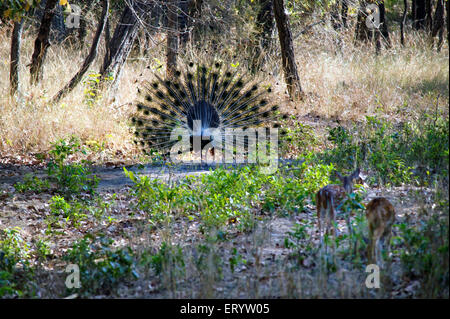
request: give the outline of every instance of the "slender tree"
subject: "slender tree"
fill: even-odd
[[[432,4],[432,0],[425,0],[425,26],[427,31],[431,32],[432,30],[433,24],[432,13],[433,9]]]
[[[20,57],[21,39],[23,28],[23,18],[18,22],[14,23],[13,33],[11,43],[10,79],[10,96],[14,96],[18,90],[20,81],[19,80],[19,70],[18,66],[19,66]]]
[[[263,52],[268,50],[271,43],[273,31],[275,26],[273,9],[272,0],[259,0],[258,5],[259,5],[258,12],[256,19],[257,40],[256,38],[257,45],[254,48],[252,66],[252,72],[255,73],[258,68],[260,68],[263,63]]]
[[[285,80],[290,98],[294,100],[301,98],[303,93],[302,90],[295,60],[293,42],[288,18],[286,15],[284,8],[283,0],[273,0],[273,5],[275,18],[278,31],[279,38],[282,56],[282,62]]]
[[[446,14],[446,18],[447,34],[447,42],[449,42],[449,30],[450,32],[449,27],[449,0],[446,0],[445,2]]]
[[[367,28],[366,22],[368,15],[367,11],[367,6],[368,2],[365,0],[359,0],[359,9],[358,9],[356,25],[355,32],[355,39],[358,41],[367,41],[371,39],[372,35],[371,29],[370,31],[368,27]]]
[[[386,44],[390,47],[391,44],[390,39],[388,27],[386,19],[385,8],[385,1],[383,0],[379,0],[378,3],[380,19],[380,25],[379,30],[376,31],[380,34],[378,38],[382,37]]]
[[[30,75],[31,73],[30,81],[32,85],[37,84],[42,76],[42,67],[49,45],[50,47],[49,37],[52,19],[55,14],[54,10],[58,0],[47,0],[45,7],[44,12],[38,34],[34,44],[34,49],[30,66]]]
[[[111,85],[115,89],[121,74],[122,67],[128,57],[139,30],[139,20],[145,12],[146,7],[145,3],[134,0],[126,1],[126,5],[119,22],[116,27],[113,36],[110,41],[106,51],[102,66],[100,70],[101,78],[101,82],[104,83],[106,78],[113,78]]]
[[[167,7],[168,27],[166,45],[167,45],[166,50],[167,64],[166,73],[168,78],[174,76],[177,66],[178,44],[178,23],[177,4],[177,0],[168,0]]]
[[[180,46],[180,47],[184,48],[187,42],[189,41],[190,37],[190,24],[191,18],[189,15],[189,2],[192,0],[180,0],[178,4],[180,11],[178,15],[178,28],[180,35],[180,40],[179,38]]]
[[[342,0],[341,15],[342,20],[342,24],[344,28],[347,28],[348,10],[348,0]]]
[[[83,76],[86,72],[94,60],[97,54],[99,41],[102,33],[105,28],[106,22],[108,20],[109,0],[102,0],[103,4],[102,15],[92,43],[91,48],[89,53],[85,59],[80,69],[64,87],[53,97],[52,102],[55,103],[72,91],[81,80]]]
[[[437,6],[435,12],[430,38],[430,46],[432,47],[434,44],[434,37],[439,36],[438,39],[438,43],[437,48],[439,52],[440,50],[443,42],[444,20],[444,0],[437,0]]]
[[[416,29],[422,29],[425,27],[426,23],[425,24],[427,12],[426,11],[426,0],[412,0],[412,9],[413,27]]]
[[[407,14],[408,10],[408,1],[406,0],[404,0],[404,8],[402,18],[400,25],[401,39],[401,44],[404,45],[405,43],[404,31],[406,23]]]

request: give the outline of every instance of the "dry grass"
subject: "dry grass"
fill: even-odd
[[[408,42],[405,48],[400,47],[396,32],[392,34],[393,47],[377,56],[372,46],[354,47],[351,32],[336,34],[326,26],[316,26],[307,34],[295,39],[298,68],[306,98],[300,102],[290,102],[285,94],[280,59],[275,50],[266,56],[267,62],[259,77],[275,85],[274,97],[284,110],[299,115],[309,114],[344,120],[362,120],[367,115],[386,116],[404,120],[418,111],[435,107],[436,97],[440,95],[439,106],[447,110],[449,83],[448,47],[446,42],[441,52],[429,49],[421,34],[408,34]],[[136,80],[145,66],[155,61],[139,57],[131,59],[124,67],[117,95],[113,102],[103,98],[92,108],[84,102],[85,85],[81,84],[67,97],[55,106],[47,102],[76,72],[86,53],[55,45],[50,48],[44,66],[44,79],[40,85],[34,88],[29,87],[29,71],[26,66],[32,57],[33,35],[25,31],[20,68],[22,95],[18,101],[13,101],[8,97],[9,81],[9,59],[10,31],[4,28],[0,33],[0,155],[9,156],[46,151],[54,140],[76,134],[84,141],[95,141],[106,146],[96,160],[110,160],[119,156],[134,160],[138,159],[138,150],[133,146],[131,131],[128,126],[128,114],[133,110],[132,103],[136,96]],[[164,54],[161,45],[149,51],[150,56],[164,62]],[[100,68],[103,44],[99,56],[91,68],[94,72]],[[183,59],[196,59],[199,55],[189,51]],[[234,62],[244,64],[245,58],[238,54]]]

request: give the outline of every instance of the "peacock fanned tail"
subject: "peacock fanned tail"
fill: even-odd
[[[172,79],[163,79],[156,73],[154,82],[145,82],[143,86],[139,91],[140,97],[136,104],[137,112],[130,118],[135,129],[135,141],[146,154],[152,149],[167,153],[179,140],[171,140],[171,134],[177,127],[187,131],[192,145],[194,136],[200,136],[210,135],[211,129],[218,129],[223,139],[227,128],[238,128],[247,129],[253,127],[280,127],[279,120],[288,118],[286,114],[281,115],[277,105],[270,105],[267,95],[271,93],[271,88],[262,88],[257,84],[249,81],[237,71],[229,68],[222,68],[222,63],[216,62],[210,66],[189,64],[185,72],[176,71]],[[200,121],[201,127],[194,125],[194,121]]]

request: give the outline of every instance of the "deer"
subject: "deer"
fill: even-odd
[[[395,210],[393,205],[385,197],[375,197],[366,205],[366,217],[368,222],[369,234],[368,257],[369,263],[375,263],[381,266],[383,262],[382,257],[382,248],[389,252],[390,241],[392,234],[392,226],[395,221]]]
[[[344,176],[337,172],[336,171],[337,176],[342,183],[342,187],[341,185],[330,184],[320,189],[316,195],[316,201],[318,222],[319,232],[322,237],[322,230],[323,222],[325,222],[325,231],[328,235],[330,226],[333,222],[332,236],[336,236],[335,215],[335,211],[345,197],[353,191],[353,185],[355,180],[361,181],[360,173],[360,169],[358,168],[348,176]]]

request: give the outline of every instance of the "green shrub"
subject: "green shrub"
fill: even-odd
[[[28,292],[32,273],[29,260],[30,256],[30,247],[23,239],[20,234],[20,228],[14,228],[1,230],[0,235],[0,297],[9,296],[9,297],[22,296]]]
[[[169,273],[173,273],[173,275],[181,275],[184,273],[184,269],[185,265],[182,248],[178,245],[176,246],[163,242],[160,248],[157,253],[152,255],[150,259],[150,263],[156,274],[160,275],[164,272]]]
[[[110,294],[119,282],[127,278],[138,278],[139,276],[136,270],[136,263],[133,251],[128,246],[127,248],[113,249],[114,240],[104,237],[94,237],[87,234],[84,238],[74,243],[64,256],[64,260],[70,263],[78,265],[80,272],[81,287],[79,293],[84,294],[106,293]],[[76,289],[72,292],[78,292]]]
[[[70,155],[76,154],[77,152],[86,153],[81,146],[78,138],[72,136],[69,141],[62,139],[52,144],[53,148],[50,152],[51,158],[47,166],[48,179],[41,179],[31,174],[25,175],[23,182],[16,183],[14,186],[17,192],[33,191],[36,192],[43,192],[50,189],[50,181],[56,186],[55,191],[63,195],[67,198],[78,195],[82,192],[94,194],[99,181],[97,177],[93,175],[89,168],[90,162],[83,160],[81,164],[73,163],[66,164],[66,161]]]
[[[24,177],[24,178],[23,182],[19,182],[14,185],[15,190],[22,193],[27,191],[31,191],[36,193],[40,193],[46,191],[50,188],[50,184],[48,180],[46,179],[41,179],[37,177],[32,175],[31,173],[27,173]]]
[[[393,239],[396,243],[396,253],[400,255],[401,264],[405,275],[410,278],[419,280],[421,284],[418,297],[432,298],[441,297],[448,297],[449,277],[449,236],[448,211],[446,216],[436,213],[424,212],[421,217],[417,226],[411,226],[406,223],[402,223],[396,226],[398,229],[398,235]]]
[[[328,139],[334,146],[315,156],[332,163],[340,170],[347,170],[352,168],[356,165],[367,168],[371,174],[370,181],[375,182],[379,181],[391,185],[411,184],[417,178],[424,182],[431,171],[440,172],[448,181],[449,129],[449,120],[441,115],[422,114],[419,118],[401,125],[395,125],[388,121],[369,116],[366,117],[366,124],[349,128],[341,126],[330,129]],[[428,174],[424,175],[419,174],[416,169],[416,175],[413,177],[413,168],[423,167]]]

